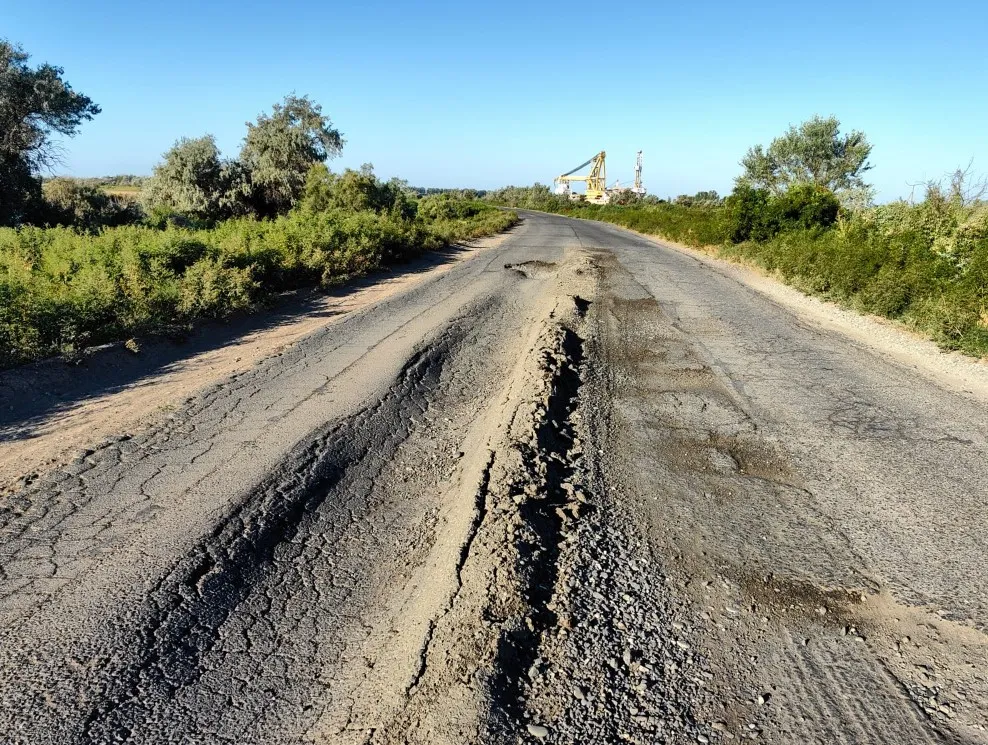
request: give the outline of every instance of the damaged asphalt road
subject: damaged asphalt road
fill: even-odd
[[[398,295],[316,332],[253,368],[189,398],[152,429],[97,443],[64,468],[27,477],[0,505],[0,743],[723,743],[988,743],[988,533],[984,529],[988,407],[975,396],[955,393],[838,334],[820,330],[705,262],[609,226],[531,213],[509,239]]]

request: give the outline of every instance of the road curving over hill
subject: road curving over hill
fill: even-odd
[[[852,338],[813,325],[716,265],[609,226],[528,212],[510,237],[428,280],[306,336],[251,369],[191,395],[153,427],[95,442],[72,463],[29,478],[0,501],[0,741],[15,743],[685,743],[988,743],[988,539],[983,508],[988,472],[988,403],[975,392],[954,391]]]

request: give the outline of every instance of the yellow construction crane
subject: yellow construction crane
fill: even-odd
[[[574,182],[585,182],[586,186],[585,196],[586,201],[596,204],[604,204],[608,202],[609,198],[606,187],[605,154],[603,150],[593,157],[570,171],[559,176],[554,181],[556,194],[571,195],[570,184]],[[590,173],[586,176],[577,176],[571,175],[589,165],[591,166]]]

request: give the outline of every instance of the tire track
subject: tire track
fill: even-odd
[[[353,509],[346,495],[335,490],[351,468],[369,458],[381,462],[410,434],[412,416],[425,410],[429,393],[436,390],[442,371],[452,351],[464,340],[465,330],[455,327],[408,362],[398,381],[380,401],[345,422],[335,423],[310,438],[280,468],[152,589],[148,596],[149,607],[144,624],[130,648],[130,658],[125,667],[115,671],[101,698],[110,703],[95,707],[86,718],[81,735],[84,741],[102,742],[131,736],[136,724],[148,718],[147,706],[173,699],[179,690],[196,683],[202,671],[202,661],[219,639],[219,630],[268,573],[281,571],[278,565],[290,565],[299,549],[290,544],[308,531],[330,495],[345,497],[331,509],[339,515]],[[374,468],[363,477],[374,479]]]

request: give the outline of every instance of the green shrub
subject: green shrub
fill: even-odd
[[[632,206],[579,204],[571,202],[557,212],[576,217],[611,222],[642,233],[662,235],[668,239],[695,246],[718,244],[726,240],[726,225],[724,208],[719,206],[687,206],[665,203],[652,205]]]
[[[728,218],[729,241],[739,243],[749,240],[763,240],[775,234],[769,219],[770,194],[767,190],[755,188],[747,185],[739,185],[730,196],[725,200]]]
[[[485,201],[498,205],[513,208],[529,209],[553,212],[557,212],[569,207],[571,203],[568,197],[554,194],[548,186],[537,183],[530,187],[517,187],[511,186],[490,192],[485,195]]]
[[[259,286],[252,278],[250,268],[242,268],[226,266],[216,259],[207,258],[198,261],[190,266],[184,275],[177,310],[183,316],[189,318],[212,317],[221,317],[232,312],[249,308],[253,302]]]
[[[899,232],[892,232],[887,221],[888,211],[877,220],[871,215],[852,217],[849,225],[822,231],[815,229],[784,233],[769,241],[751,241],[723,248],[725,255],[750,261],[778,274],[786,281],[805,291],[848,304],[862,311],[901,320],[928,335],[944,347],[978,355],[988,353],[988,239],[972,240],[967,251],[968,259],[963,265],[935,250],[933,235],[923,231],[922,220],[913,215],[904,220],[895,219]]]
[[[388,212],[397,219],[408,220],[414,219],[417,211],[417,204],[403,183],[397,180],[383,182],[376,178],[369,164],[358,171],[347,169],[341,174],[334,174],[321,162],[310,169],[299,205],[299,210],[311,213],[338,210],[353,212],[372,211],[378,213]]]
[[[824,187],[811,184],[799,184],[791,187],[785,192],[771,200],[772,222],[778,232],[830,227],[836,222],[840,208],[840,204],[836,196]]]
[[[99,187],[80,180],[60,177],[45,181],[42,187],[44,201],[43,214],[33,220],[38,223],[63,226],[72,226],[88,232],[97,232],[100,228],[122,225],[138,221],[142,216],[139,207],[135,204],[112,197]]]
[[[273,220],[231,219],[206,230],[171,226],[161,229],[135,225],[106,229],[92,235],[72,228],[0,228],[0,366],[7,366],[62,352],[74,352],[81,347],[190,324],[201,318],[217,318],[256,307],[277,292],[301,286],[330,286],[447,243],[503,230],[518,218],[482,203],[454,204],[439,217],[422,216],[412,219],[395,207],[402,195],[379,211],[332,209],[318,211],[303,208]]]
[[[455,197],[447,193],[429,196],[420,199],[418,207],[419,214],[428,219],[437,220],[449,220],[470,218],[489,208],[482,203],[475,200],[468,200]]]
[[[840,208],[839,200],[828,189],[810,184],[795,185],[779,195],[773,195],[767,190],[740,183],[725,201],[728,214],[730,240],[736,244],[749,240],[766,241],[783,232],[829,227],[836,222]]]
[[[969,210],[965,210],[966,214],[960,219],[953,240],[953,245],[949,255],[960,268],[968,268],[979,256],[979,249],[984,247],[988,240],[988,204],[980,204]]]
[[[204,257],[208,250],[208,246],[204,241],[193,234],[173,229],[165,231],[155,243],[144,250],[145,256],[150,259],[159,263],[161,267],[168,271],[180,274],[187,268]]]

